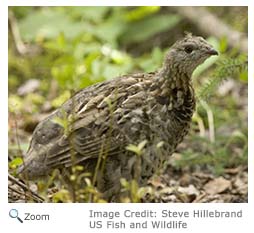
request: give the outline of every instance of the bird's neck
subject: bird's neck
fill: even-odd
[[[160,83],[168,83],[168,84],[170,87],[170,89],[182,89],[182,90],[187,92],[190,86],[192,86],[191,78],[191,74],[188,73],[183,71],[180,67],[174,64],[174,65],[169,66],[171,65],[166,66],[164,65],[158,73],[159,84]]]
[[[195,103],[195,96],[190,77],[186,74],[178,69],[173,69],[163,68],[157,72],[157,73],[154,77],[153,83],[149,88],[152,96],[154,96],[158,103],[164,105],[168,105],[168,110],[172,110],[182,108],[186,102],[189,107],[190,105],[191,112],[190,117],[192,114],[192,112],[195,106],[194,101]]]

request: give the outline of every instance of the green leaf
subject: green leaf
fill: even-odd
[[[141,152],[137,146],[132,144],[129,145],[125,148],[130,151],[136,153],[134,154],[140,155],[141,153]]]
[[[219,43],[220,48],[221,49],[219,49],[221,53],[225,53],[228,48],[228,44],[227,37],[223,37],[220,41],[220,45]]]
[[[71,198],[70,192],[69,191],[65,189],[62,189],[56,193],[54,193],[52,197],[52,201],[56,203],[61,202],[65,203],[67,202],[71,202],[72,199]]]
[[[81,22],[73,22],[70,17],[63,12],[54,10],[54,8],[43,8],[40,10],[38,10],[31,13],[26,17],[19,22],[19,26],[21,34],[24,40],[29,41],[33,41],[47,39],[51,39],[57,37],[60,33],[64,34],[66,38],[74,38],[79,34],[89,29],[89,23]]]
[[[18,157],[14,159],[9,163],[9,167],[12,169],[15,169],[16,168],[23,163],[23,159],[20,157]]]
[[[61,94],[61,95],[57,97],[53,100],[52,99],[52,103],[51,103],[54,108],[58,108],[59,107],[66,101],[71,97],[71,95],[70,91],[66,90]]]
[[[72,14],[72,15],[76,16],[81,17],[84,19],[90,20],[96,23],[98,23],[102,21],[109,10],[111,8],[108,6],[91,6],[87,7],[72,7],[68,10],[71,10]]]
[[[97,26],[93,32],[93,34],[100,38],[103,41],[109,42],[110,44],[115,45],[119,36],[124,33],[125,25],[124,21],[119,18],[118,19],[110,18],[110,19],[98,25]]]
[[[121,39],[123,43],[140,42],[141,42],[160,32],[162,32],[170,29],[177,25],[180,22],[181,18],[180,16],[171,14],[172,15],[154,15],[150,17],[140,21],[134,22],[128,25],[124,33],[122,34]]]
[[[152,52],[152,54],[144,58],[145,57],[138,59],[138,63],[141,68],[146,72],[151,72],[157,69],[159,68],[157,67],[161,67],[164,54],[160,48],[156,47],[155,47]]]
[[[124,178],[120,178],[120,182],[123,187],[127,189],[129,188],[129,182]]]
[[[17,112],[17,111],[22,109],[23,108],[23,104],[22,100],[19,96],[15,95],[10,95],[9,99],[8,97],[8,101],[9,111],[12,112]]]
[[[245,83],[249,82],[248,81],[248,72],[246,69],[244,72],[243,70],[240,74],[240,80],[244,82]]]
[[[133,152],[139,156],[142,154],[142,151],[147,143],[147,140],[145,140],[141,142],[137,145],[139,146],[137,146],[133,144],[128,145],[126,148],[128,150]]]
[[[141,152],[142,151],[147,143],[147,140],[145,140],[141,142],[138,144],[138,148]]]
[[[153,14],[159,11],[162,8],[159,6],[139,6],[141,7],[137,7],[132,10],[129,11],[125,14],[125,18],[128,20],[126,21],[136,21],[144,18],[149,15]]]

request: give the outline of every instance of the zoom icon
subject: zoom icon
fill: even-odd
[[[15,218],[21,223],[23,223],[23,221],[18,215],[18,210],[16,209],[12,209],[9,211],[9,215],[11,218]]]

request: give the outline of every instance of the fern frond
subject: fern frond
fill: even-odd
[[[240,56],[242,57],[234,58],[224,59],[217,62],[217,67],[214,73],[211,78],[207,81],[207,83],[203,85],[204,86],[200,88],[197,93],[197,99],[207,101],[207,100],[217,87],[224,81],[228,78],[236,75],[246,70],[247,70],[248,64],[246,56]]]

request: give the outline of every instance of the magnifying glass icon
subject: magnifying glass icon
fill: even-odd
[[[12,218],[16,218],[20,221],[19,222],[23,223],[23,220],[19,218],[18,214],[18,210],[16,209],[11,209],[9,212],[9,216]]]

